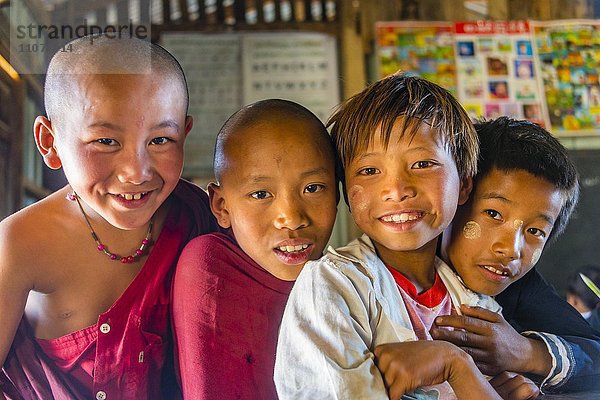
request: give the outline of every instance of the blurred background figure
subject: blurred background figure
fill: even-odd
[[[591,280],[597,289],[600,287],[600,265],[587,265],[579,268],[569,276],[566,297],[567,302],[573,306],[590,324],[595,330],[600,330],[600,294],[594,292],[594,290],[588,286],[580,274],[582,274]]]

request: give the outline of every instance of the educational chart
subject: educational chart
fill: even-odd
[[[414,73],[438,84],[456,95],[456,67],[454,53],[453,24],[442,22],[376,22],[376,47],[378,75],[377,79],[388,75],[400,70]]]
[[[505,115],[520,119],[527,119],[544,126],[540,85],[537,79],[529,25],[527,21],[479,21],[475,22],[458,22],[455,26],[455,37],[458,91],[458,98],[469,114],[474,118],[495,118],[501,115]]]
[[[599,83],[600,63],[600,21],[575,21],[566,21],[532,22],[534,38],[534,51],[538,58],[545,97],[545,109],[553,133],[560,135],[600,134],[600,87]]]
[[[288,33],[268,34],[260,34],[246,35],[242,37],[243,91],[243,103],[248,104],[265,98],[280,98],[294,101],[301,104],[309,109],[325,122],[340,101],[336,49],[336,43],[333,37],[317,33]]]
[[[213,149],[216,135],[227,118],[244,105],[266,98],[281,98],[295,101],[305,106],[325,121],[340,101],[336,46],[335,39],[329,35],[317,33],[259,33],[237,34],[171,33],[162,33],[161,42],[180,62],[186,74],[190,93],[190,114],[194,119],[194,126],[186,141],[184,176],[190,178],[212,178]]]

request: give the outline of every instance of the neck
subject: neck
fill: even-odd
[[[379,257],[385,264],[401,273],[410,281],[414,284],[419,293],[432,287],[435,280],[435,253],[437,240],[433,240],[417,250],[405,251],[392,251],[374,242],[375,248]]]

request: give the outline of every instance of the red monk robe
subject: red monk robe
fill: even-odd
[[[278,332],[283,313],[293,282],[280,280],[259,266],[227,236],[220,234],[212,234],[196,238],[189,243],[182,253],[175,275],[173,293],[173,312],[176,352],[179,364],[184,398],[198,400],[215,399],[277,399],[273,377]]]
[[[1,389],[12,399],[150,399],[179,398],[180,394],[174,382],[174,369],[172,357],[169,302],[174,267],[181,251],[188,241],[199,234],[215,231],[217,227],[209,208],[207,194],[199,188],[181,180],[171,196],[173,201],[162,229],[144,265],[126,290],[108,311],[99,316],[97,324],[53,340],[40,340],[34,338],[25,318],[21,322],[0,376]]]

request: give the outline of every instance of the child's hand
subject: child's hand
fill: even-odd
[[[496,393],[477,369],[471,357],[453,344],[441,341],[420,341],[384,344],[377,347],[374,352],[376,358],[375,362],[381,372],[391,400],[400,399],[403,394],[410,392],[419,387],[433,385],[448,381],[454,390],[458,398],[468,398],[467,393],[475,394],[475,398],[489,399],[496,398]]]
[[[540,391],[536,384],[529,379],[521,375],[510,372],[503,372],[490,380],[490,383],[502,398],[506,400],[524,400],[535,399],[539,396]]]
[[[519,334],[501,315],[479,307],[472,307],[461,305],[462,316],[455,315],[438,317],[430,332],[434,339],[445,340],[455,344],[471,355],[479,368],[486,375],[496,375],[508,370],[524,373],[534,373],[540,375],[547,375],[552,362],[544,357],[550,357],[543,343],[533,339],[529,339]],[[451,327],[457,330],[439,329],[443,327]]]

